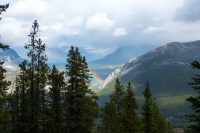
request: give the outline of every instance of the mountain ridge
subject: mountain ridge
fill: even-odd
[[[150,70],[154,70],[156,74],[157,72],[158,74],[159,69],[169,66],[171,67],[169,71],[169,69],[166,68],[169,72],[170,75],[170,70],[175,70],[178,66],[180,67],[184,66],[189,73],[193,73],[189,76],[193,76],[191,75],[194,74],[194,71],[189,69],[192,69],[190,65],[191,62],[195,60],[200,60],[200,42],[198,39],[197,41],[187,42],[184,43],[176,42],[169,43],[163,46],[157,48],[148,52],[147,53],[132,60],[127,63],[120,68],[118,68],[118,72],[117,75],[111,73],[112,77],[116,78],[117,77],[121,79],[123,81],[129,81],[134,83],[136,82],[132,82],[138,77],[136,76],[141,74],[146,75],[146,82],[148,79],[148,75],[144,74],[149,72],[146,70],[150,68],[145,68],[145,66],[151,67]],[[106,81],[107,84],[102,85],[105,87],[112,80],[109,75],[109,81]],[[145,82],[144,77],[142,80],[144,85]],[[150,80],[151,80],[153,75],[151,73]],[[141,85],[141,78],[140,80],[139,79]],[[128,76],[130,78],[125,78]]]

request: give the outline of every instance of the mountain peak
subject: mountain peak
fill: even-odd
[[[168,80],[164,81],[165,77],[162,77],[162,73],[166,73],[159,71],[165,68],[167,69],[162,71],[168,71],[171,76],[174,74],[169,72],[177,71],[181,71],[179,67],[183,67],[184,70],[188,72],[190,68],[190,63],[195,60],[200,60],[200,41],[198,40],[199,41],[185,42],[186,43],[175,42],[169,43],[163,46],[162,46],[150,51],[134,60],[131,60],[121,67],[122,68],[116,69],[121,72],[119,73],[115,73],[115,70],[111,75],[113,76],[108,76],[110,82],[111,81],[113,80],[109,77],[114,77],[113,79],[117,77],[122,79],[124,81],[130,81],[135,83],[138,82],[141,84],[147,80],[152,80],[153,84],[156,84],[153,79],[156,77],[157,78],[163,78],[162,82],[166,82],[168,85],[167,81]],[[103,85],[109,84],[109,82],[107,82]],[[178,75],[174,75],[174,77],[181,78],[176,76]],[[155,87],[155,89],[160,89],[157,87]],[[179,75],[185,75],[183,74],[185,73],[181,74]],[[175,88],[174,86],[171,88]],[[189,76],[188,79],[190,79]],[[185,76],[184,79],[186,78]]]
[[[5,50],[0,50],[0,60],[3,61],[4,61],[4,65],[6,69],[11,70],[16,70],[19,63],[23,60],[17,53],[14,49],[10,48],[8,49],[4,51]]]

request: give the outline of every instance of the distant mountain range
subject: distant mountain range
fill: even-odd
[[[98,60],[96,60],[89,62],[89,64],[90,68],[94,71],[103,79],[107,78],[115,69],[124,64],[133,58],[138,56],[141,55],[151,49],[153,48],[149,46],[135,45],[137,46],[126,46],[120,47],[113,52]]]
[[[10,48],[9,49],[4,51],[5,50],[0,49],[0,60],[5,62],[4,63],[5,68],[6,68],[10,71],[15,71],[17,69],[18,65],[23,59],[18,55],[16,51]]]
[[[191,80],[191,77],[193,77],[196,71],[192,69],[191,65],[190,65],[192,61],[196,60],[200,60],[200,41],[193,41],[195,42],[180,43],[176,42],[170,43],[149,52],[130,61],[121,67],[115,70],[106,80],[103,86],[104,88],[102,92],[106,89],[112,89],[113,88],[106,88],[114,79],[119,78],[124,83],[131,82],[135,85],[138,92],[141,93],[147,80],[149,81],[152,87],[153,93],[160,96],[163,95],[171,95],[180,94],[191,92],[191,90],[188,84]],[[111,94],[112,90],[110,90]]]
[[[147,52],[148,50],[152,49],[152,47],[143,45],[130,46],[126,45],[128,46],[124,46],[120,47],[113,52],[98,60],[95,60],[88,63],[92,65],[95,64],[106,64],[104,65],[113,64],[111,65],[123,64],[125,63],[134,57],[136,57],[142,54],[143,53]]]

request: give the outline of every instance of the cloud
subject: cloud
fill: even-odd
[[[128,34],[127,33],[125,29],[123,28],[118,28],[114,31],[113,35],[116,37],[124,36]]]
[[[95,30],[106,31],[110,29],[111,29],[111,28],[114,24],[115,22],[109,18],[108,14],[104,13],[96,13],[92,16],[88,17],[88,19],[86,21],[86,30]]]
[[[162,31],[164,30],[160,27],[152,26],[150,26],[145,29],[143,31],[144,34],[148,34],[157,33]]]
[[[198,0],[184,0],[183,5],[178,9],[177,10],[177,11],[175,16],[176,20],[187,22],[195,22],[200,21],[200,1]]]
[[[11,3],[9,8],[8,9],[6,14],[10,17],[14,17],[19,19],[26,20],[26,21],[29,20],[33,21],[34,19],[44,17],[44,16],[49,17],[49,11],[52,11],[54,8],[54,6],[50,3],[48,1],[42,0],[19,0],[15,2],[17,3]]]
[[[29,32],[33,21],[37,19],[40,25],[41,37],[48,48],[56,48],[60,46],[68,46],[73,45],[84,48],[89,47],[94,49],[88,51],[98,54],[107,54],[103,49],[111,49],[123,46],[124,44],[129,45],[137,45],[146,44],[150,46],[155,45],[161,45],[168,42],[177,41],[187,41],[199,39],[200,35],[200,23],[184,23],[187,22],[199,22],[199,0],[116,0],[41,0],[2,0],[2,3],[9,2],[10,6],[8,10],[2,14],[2,21],[0,21],[0,29],[1,39],[12,47],[16,46],[22,49],[24,45],[28,40],[27,36]]]

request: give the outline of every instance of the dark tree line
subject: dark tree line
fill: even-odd
[[[37,21],[34,21],[30,34],[28,35],[29,39],[29,42],[25,44],[25,49],[27,49],[27,55],[29,59],[24,61],[19,65],[20,69],[20,72],[17,77],[16,82],[16,88],[14,93],[12,96],[12,102],[11,116],[10,121],[12,121],[10,131],[18,133],[71,133],[92,132],[95,127],[95,121],[98,115],[98,111],[97,96],[93,91],[89,89],[91,75],[90,74],[85,57],[81,56],[78,48],[71,47],[67,56],[65,73],[58,70],[54,64],[51,69],[47,64],[47,58],[45,54],[45,44],[43,44],[41,39],[38,34],[39,34],[39,26]]]
[[[174,132],[172,126],[171,126],[169,121],[165,120],[165,119],[161,114],[157,105],[156,102],[155,98],[153,97],[148,82],[147,84],[144,93],[143,92],[144,98],[144,102],[142,108],[142,113],[141,115],[138,111],[138,103],[137,103],[134,90],[131,84],[129,82],[125,89],[123,85],[120,83],[119,79],[117,79],[115,85],[115,92],[110,97],[110,102],[106,103],[105,107],[102,109],[100,127],[100,132],[105,133],[172,133]]]

